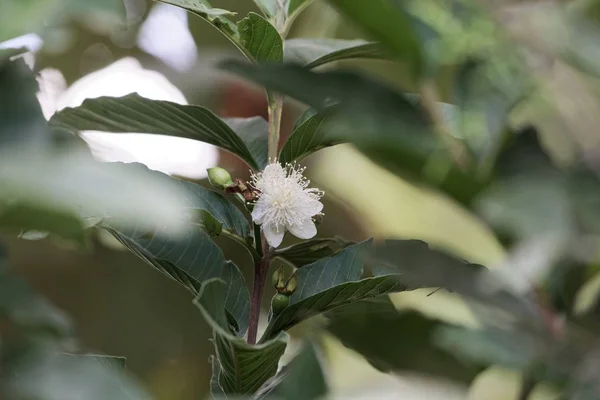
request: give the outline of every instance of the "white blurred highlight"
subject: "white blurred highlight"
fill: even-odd
[[[159,135],[108,133],[93,131],[82,132],[82,137],[87,141],[96,157],[104,161],[141,162],[152,169],[161,171],[168,174],[200,179],[206,177],[206,169],[217,164],[218,153],[215,147],[198,141]],[[181,104],[188,104],[182,93],[161,74],[154,71],[146,70],[134,58],[124,58],[102,69],[81,78],[59,96],[46,88],[55,87],[48,80],[57,81],[56,71],[42,71],[40,81],[41,92],[38,97],[47,118],[54,112],[63,108],[79,106],[85,99],[106,96],[118,97],[135,92],[150,99],[171,101]]]
[[[188,16],[185,10],[172,6],[164,4],[157,4],[151,10],[148,17],[141,28],[138,37],[138,46],[146,52],[158,58],[172,68],[178,71],[183,72],[191,69],[196,62],[197,58],[197,47],[191,34],[188,27]]]

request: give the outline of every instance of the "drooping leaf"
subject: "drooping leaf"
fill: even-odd
[[[314,68],[332,62],[351,59],[385,59],[389,58],[378,43],[372,43],[362,40],[319,39],[303,39],[299,38],[286,40],[284,50],[284,60],[288,62],[300,64],[308,68]]]
[[[434,133],[430,120],[418,98],[400,93],[381,83],[355,73],[339,71],[335,72],[315,73],[301,67],[292,65],[255,67],[232,61],[223,64],[224,68],[264,85],[269,89],[289,95],[318,110],[325,108],[334,103],[340,112],[328,124],[330,130],[335,130],[335,137],[345,138],[375,162],[397,174],[442,190],[460,202],[468,204],[486,185],[486,178],[479,178],[474,170],[464,170],[455,164],[448,150]]]
[[[400,60],[409,63],[414,76],[418,78],[423,64],[421,47],[413,25],[404,8],[404,1],[390,0],[373,0],[366,4],[361,0],[327,0],[332,4],[345,16],[360,27],[370,36],[384,45]]]
[[[137,94],[130,94],[121,98],[105,97],[85,100],[80,107],[72,108],[67,108],[54,115],[50,122],[52,127],[67,129],[75,132],[83,130],[91,130],[120,133],[142,133],[159,134],[192,139],[201,141],[218,146],[238,156],[256,170],[259,166],[258,162],[253,157],[245,143],[229,126],[213,113],[204,107],[189,105],[181,105],[173,102],[152,100],[142,97]]]
[[[203,283],[197,298],[194,302],[200,309],[204,317],[214,331],[214,343],[219,366],[213,370],[219,374],[216,378],[218,385],[225,395],[236,395],[253,394],[272,376],[276,373],[279,360],[285,351],[287,340],[285,334],[265,343],[257,345],[250,345],[244,339],[234,336],[230,330],[223,308],[223,304],[226,300],[227,294],[227,285],[221,279],[212,279]]]
[[[304,400],[311,400],[324,398],[328,392],[328,388],[315,346],[311,342],[306,342],[298,355],[275,376],[265,383],[255,395],[255,399]]]
[[[401,283],[401,277],[396,273],[385,271],[372,277],[361,280],[365,260],[371,246],[371,240],[350,246],[331,257],[324,258],[301,268],[296,272],[297,286],[295,291],[290,298],[290,305],[270,320],[261,341],[269,340],[280,332],[310,317],[346,304],[388,293],[405,290],[406,286]]]
[[[173,5],[184,9],[204,19],[208,22],[227,35],[232,35],[237,32],[237,28],[234,22],[228,19],[237,13],[228,10],[212,7],[207,0],[157,0],[163,3]]]
[[[376,368],[384,372],[415,372],[469,383],[480,372],[478,367],[463,362],[450,354],[435,347],[434,336],[437,329],[443,325],[441,322],[430,319],[414,311],[398,311],[386,295],[376,298],[341,307],[326,313],[328,321],[327,330],[339,339],[345,346],[358,352]]]
[[[236,334],[243,335],[248,327],[249,304],[249,295],[243,276],[236,265],[230,261],[226,262],[222,251],[203,230],[192,230],[183,238],[175,240],[161,235],[152,235],[145,231],[117,229],[107,225],[103,225],[109,232],[126,247],[136,255],[159,271],[180,283],[194,294],[198,294],[201,284],[205,281],[212,278],[221,278],[227,285],[225,308],[230,315],[230,323]]]
[[[239,39],[240,43],[253,58],[256,62],[281,62],[283,58],[283,43],[281,37],[273,25],[268,21],[256,13],[250,12],[247,17],[238,22]]]
[[[246,145],[250,153],[257,164],[260,171],[268,164],[268,154],[267,150],[268,134],[268,129],[267,122],[261,117],[253,117],[249,118],[227,118],[223,120],[242,140]]]
[[[276,249],[274,253],[274,257],[279,257],[293,264],[298,268],[299,268],[312,263],[322,258],[331,257],[353,243],[338,237],[333,238],[321,239],[313,239],[305,241],[283,248]]]
[[[348,138],[338,134],[327,125],[327,121],[332,119],[336,110],[336,106],[331,106],[320,111],[314,114],[295,128],[282,148],[279,157],[280,162],[285,164],[294,161],[298,161],[314,152],[326,147],[332,146],[343,143],[348,141]]]

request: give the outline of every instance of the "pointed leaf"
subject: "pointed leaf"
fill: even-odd
[[[73,131],[91,130],[120,133],[140,133],[159,134],[192,139],[202,141],[222,148],[235,154],[245,161],[254,169],[258,169],[258,163],[252,156],[244,142],[230,127],[211,111],[203,107],[190,105],[183,105],[167,101],[152,100],[142,97],[137,94],[130,94],[121,98],[105,97],[85,100],[80,107],[72,108],[67,108],[54,115],[50,122],[52,127],[65,129]]]
[[[280,10],[283,5],[283,13],[287,20],[292,20],[304,9],[314,0],[254,0],[258,6],[267,16],[271,18],[275,18]]]
[[[405,290],[405,286],[400,282],[398,274],[384,272],[383,274],[361,280],[365,258],[371,246],[370,240],[346,248],[334,256],[322,259],[303,267],[296,272],[298,282],[296,290],[291,296],[289,306],[272,318],[268,325],[261,341],[268,340],[283,330],[287,329],[305,319],[340,306],[383,294]]]
[[[229,320],[238,335],[243,335],[247,328],[249,311],[249,295],[243,276],[236,265],[229,261],[225,262],[224,256],[221,250],[210,238],[206,233],[200,230],[194,230],[188,233],[184,238],[176,240],[159,235],[149,235],[146,231],[117,229],[105,224],[104,226],[115,238],[136,255],[159,271],[180,283],[193,293],[197,294],[202,283],[208,279],[218,277],[224,280],[228,285],[225,307],[234,320]]]
[[[173,5],[184,9],[202,18],[224,32],[232,34],[236,32],[236,25],[228,17],[233,17],[236,13],[228,10],[212,7],[207,0],[157,0],[163,3]]]
[[[287,342],[286,336],[282,334],[278,338],[259,345],[250,345],[245,340],[233,335],[229,329],[223,307],[227,294],[227,285],[221,279],[212,279],[203,283],[197,298],[194,302],[200,309],[206,320],[214,331],[214,342],[219,366],[215,370],[218,374],[218,385],[214,388],[221,388],[226,395],[236,395],[253,394],[271,377],[276,373],[279,361],[285,350]]]
[[[373,366],[383,372],[415,372],[470,383],[481,370],[477,367],[464,363],[453,355],[434,346],[434,336],[437,329],[444,325],[439,321],[430,319],[414,311],[398,311],[386,295],[374,299],[366,300],[330,311],[326,315],[328,321],[327,330],[334,335],[347,347],[358,352]]]
[[[294,161],[298,161],[311,154],[323,148],[328,147],[347,142],[348,138],[338,134],[327,125],[327,122],[332,120],[336,110],[336,106],[331,106],[320,111],[310,117],[296,127],[282,148],[279,157],[280,162],[285,163]]]
[[[411,21],[406,11],[404,1],[390,0],[370,0],[367,6],[363,0],[329,0],[343,15],[363,29],[369,35],[380,42],[393,52],[397,58],[410,64],[415,78],[420,74],[423,63],[420,44]]]
[[[246,49],[248,53],[252,55],[253,59],[258,62],[281,62],[283,58],[283,45],[281,37],[273,25],[261,16],[255,13],[250,12],[247,17],[238,22],[239,40],[240,44]]]
[[[223,64],[224,68],[264,85],[269,89],[291,96],[319,111],[335,103],[340,112],[327,124],[334,133],[327,133],[347,140],[378,164],[405,178],[412,179],[442,190],[460,202],[469,204],[486,185],[486,179],[479,177],[475,170],[465,170],[455,165],[448,150],[435,134],[429,117],[418,98],[398,92],[382,83],[352,72],[336,72],[316,73],[296,65],[264,66],[258,67],[231,61]]]
[[[305,241],[283,248],[279,248],[275,250],[274,256],[279,257],[293,264],[298,268],[305,266],[325,257],[330,257],[338,253],[348,246],[354,244],[338,237],[333,238],[321,239],[313,239]]]
[[[260,171],[268,164],[267,141],[268,143],[268,129],[267,122],[262,117],[243,118],[227,118],[223,121],[240,137],[247,147],[250,153],[257,164]]]
[[[255,399],[302,400],[311,400],[324,398],[328,392],[328,388],[315,346],[311,343],[307,342],[296,357],[287,365],[274,377],[265,383],[261,389],[255,394]]]
[[[317,39],[290,39],[285,41],[284,56],[284,60],[288,62],[300,64],[308,68],[314,68],[332,62],[351,59],[385,59],[389,58],[378,43],[372,43],[362,40]]]

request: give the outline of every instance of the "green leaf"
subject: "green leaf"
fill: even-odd
[[[306,342],[298,355],[275,376],[265,383],[255,395],[255,399],[304,400],[311,400],[324,398],[328,392],[328,388],[315,346],[311,342]]]
[[[377,369],[384,372],[415,372],[469,383],[480,372],[479,368],[463,363],[452,355],[434,346],[434,334],[443,323],[430,319],[414,311],[399,312],[386,295],[374,299],[366,300],[333,310],[326,314],[328,321],[327,330],[334,335],[347,347],[358,352]]]
[[[212,7],[207,0],[157,0],[160,2],[176,6],[184,9],[204,19],[218,29],[227,34],[233,34],[237,32],[236,24],[227,17],[233,17],[236,13],[228,10]]]
[[[67,108],[54,115],[50,122],[51,127],[66,129],[71,131],[92,130],[108,132],[139,133],[160,134],[197,140],[218,146],[238,156],[254,169],[258,169],[259,164],[252,156],[248,148],[244,142],[230,127],[211,111],[203,107],[190,105],[182,105],[167,101],[160,101],[147,99],[136,94],[131,94],[120,98],[106,97],[85,100],[80,107],[72,108]]]
[[[247,17],[238,22],[239,42],[253,58],[256,62],[281,62],[283,58],[283,43],[281,37],[273,25],[268,21],[256,13],[250,12]]]
[[[267,150],[268,134],[268,128],[267,123],[262,117],[243,118],[227,118],[222,120],[239,136],[246,145],[250,153],[257,164],[260,171],[268,164],[268,154]]]
[[[434,133],[430,120],[417,97],[400,93],[381,83],[354,73],[341,71],[336,72],[316,73],[295,65],[265,66],[257,67],[232,61],[223,64],[224,68],[261,84],[274,91],[289,95],[320,111],[335,102],[339,112],[328,124],[328,128],[336,133],[326,133],[338,138],[344,138],[377,163],[402,177],[415,180],[441,190],[462,203],[469,204],[478,193],[485,188],[487,181],[479,177],[476,170],[465,170],[455,165],[449,152]]]
[[[410,64],[414,76],[419,77],[423,64],[423,58],[420,44],[413,25],[404,8],[404,1],[392,0],[370,0],[367,5],[363,0],[327,0],[332,4],[345,16],[360,27],[370,36],[392,51],[397,58]]]
[[[367,253],[371,246],[371,241],[369,240],[355,245],[349,246],[332,257],[324,258],[301,268],[296,272],[298,283],[295,291],[290,298],[290,305],[271,319],[261,340],[265,341],[273,337],[283,330],[287,329],[307,318],[346,304],[388,293],[405,290],[406,286],[399,282],[399,274],[384,272],[371,278],[361,279],[363,268]]]
[[[385,59],[389,58],[378,43],[372,43],[362,40],[317,39],[290,39],[285,41],[284,54],[284,60],[288,62],[300,64],[308,68],[314,68],[328,63],[342,60],[366,58],[369,59]]]
[[[203,209],[199,211],[198,216],[195,220],[209,235],[212,239],[218,236],[222,233],[223,225],[207,211]]]
[[[285,143],[280,152],[279,159],[280,163],[289,163],[293,161],[298,161],[320,149],[347,142],[349,138],[337,134],[338,132],[331,130],[327,123],[335,115],[336,109],[334,105],[318,112],[307,119],[295,128]]]
[[[314,0],[255,0],[255,2],[258,6],[268,17],[272,18],[276,17],[278,13],[283,5],[283,13],[289,20],[289,18],[293,19],[300,12],[310,4]]]
[[[298,268],[305,266],[319,260],[319,259],[332,256],[338,253],[353,243],[345,240],[339,237],[333,238],[307,240],[284,248],[275,249],[274,256],[279,257],[293,264]]]
[[[226,262],[222,251],[210,238],[205,232],[198,230],[191,231],[182,239],[176,240],[167,238],[162,235],[148,235],[147,231],[116,229],[108,225],[103,225],[115,238],[136,255],[159,271],[181,284],[194,294],[198,294],[202,282],[215,277],[221,278],[228,284],[227,297],[225,303],[225,308],[230,315],[230,323],[237,335],[243,335],[247,329],[249,310],[249,294],[243,276],[236,265],[230,261]]]
[[[250,345],[244,339],[234,336],[230,331],[223,308],[227,295],[227,286],[221,279],[212,279],[203,283],[197,298],[194,302],[200,309],[204,317],[214,331],[214,341],[219,367],[214,370],[219,373],[217,378],[218,386],[227,395],[234,394],[238,395],[253,394],[272,376],[277,372],[278,363],[285,350],[287,343],[287,338],[284,333],[275,339],[259,345]]]

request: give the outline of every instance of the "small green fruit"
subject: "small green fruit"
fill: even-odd
[[[271,304],[272,309],[273,313],[275,316],[279,314],[288,306],[290,302],[290,298],[289,296],[284,294],[278,293],[273,298]]]
[[[225,169],[218,167],[215,167],[207,169],[209,181],[215,188],[224,189],[234,184],[229,173]]]

